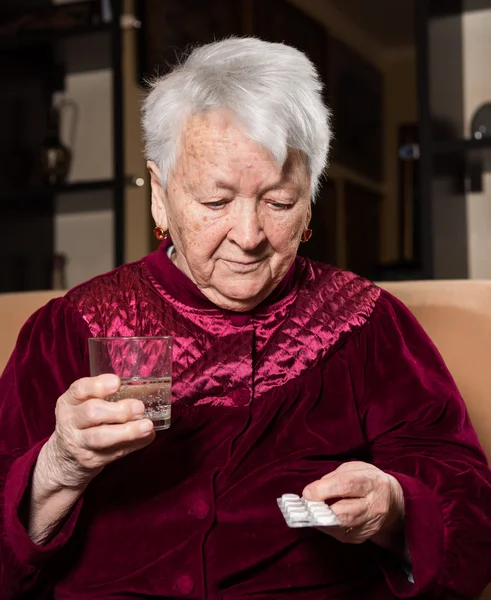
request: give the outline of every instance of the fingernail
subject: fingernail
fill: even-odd
[[[144,411],[144,407],[142,403],[137,401],[131,404],[131,410],[133,415],[139,415],[143,413]]]
[[[115,374],[113,377],[112,375],[108,383],[111,390],[117,391],[119,389],[120,385],[120,380]]]
[[[139,426],[142,433],[148,433],[153,430],[153,424],[151,421],[145,420],[140,423]]]
[[[312,494],[309,488],[305,488],[303,492],[303,497],[309,500],[313,499],[312,498]]]

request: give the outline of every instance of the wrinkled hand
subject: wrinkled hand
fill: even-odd
[[[370,464],[362,462],[347,462],[331,473],[308,485],[302,494],[305,498],[327,502],[342,524],[338,527],[324,527],[320,529],[342,542],[358,544],[370,540],[391,550],[397,545],[400,537],[404,512],[404,500],[401,486],[395,478]],[[337,499],[331,504],[332,499]]]
[[[117,391],[120,386],[120,379],[114,375],[99,375],[101,376],[81,379],[73,383],[69,389],[58,400],[56,407],[56,430],[43,448],[43,478],[45,482],[49,481],[49,487],[79,489],[84,487],[108,464],[132,452],[148,445],[155,437],[153,423],[149,420],[140,418],[144,411],[143,403],[137,400],[127,399],[116,402],[109,402],[103,399]]]

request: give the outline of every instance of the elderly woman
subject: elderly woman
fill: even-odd
[[[406,309],[376,286],[350,273],[295,257],[300,241],[308,241],[311,207],[325,164],[330,134],[328,109],[322,103],[320,82],[311,61],[294,48],[253,39],[231,39],[198,48],[172,73],[156,81],[144,105],[143,121],[152,187],[152,211],[162,243],[158,252],[85,283],[41,309],[26,323],[0,383],[2,507],[0,598],[115,599],[139,598],[308,599],[472,598],[491,577],[491,476],[458,392],[436,349]],[[121,385],[116,375],[88,376],[88,337],[173,335],[174,341],[173,425],[157,435],[138,400],[103,401]],[[275,501],[287,491],[330,503],[341,525],[322,529],[289,529]]]

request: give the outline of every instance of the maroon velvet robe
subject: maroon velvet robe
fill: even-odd
[[[13,355],[0,381],[0,468],[2,499],[0,541],[0,598],[113,599],[188,598],[276,600],[281,598],[320,599],[458,598],[475,596],[491,577],[491,476],[458,392],[440,356],[412,316],[398,301],[368,282],[349,273],[298,258],[274,294],[249,314],[234,314],[215,307],[171,264],[163,247],[154,254],[82,285],[38,311],[24,326]],[[58,535],[44,548],[31,543],[20,519],[29,488],[30,475],[40,449],[53,430],[55,401],[75,379],[88,375],[87,339],[92,336],[127,336],[170,335],[175,337],[172,427],[146,448],[108,466],[89,486]],[[407,541],[412,558],[415,583],[410,583],[398,559],[369,542],[361,545],[343,544],[316,530],[287,528],[275,499],[285,492],[301,493],[303,487],[349,460],[366,460],[397,477],[405,494]]]

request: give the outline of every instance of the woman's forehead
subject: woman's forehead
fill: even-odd
[[[203,184],[217,188],[237,188],[244,179],[257,179],[258,185],[282,188],[291,184],[295,181],[308,179],[305,161],[297,152],[290,152],[283,166],[279,164],[268,150],[250,138],[244,129],[231,117],[216,112],[203,115],[195,115],[189,119],[183,131],[175,173],[176,177],[186,177],[188,185],[203,187]]]
[[[231,116],[224,112],[213,111],[202,115],[195,115],[189,118],[184,127],[181,139],[181,153],[191,157],[200,159],[213,160],[215,156],[223,160],[224,156],[234,159],[248,155],[257,157],[262,156],[264,161],[273,159],[270,152],[248,136],[244,128]]]

